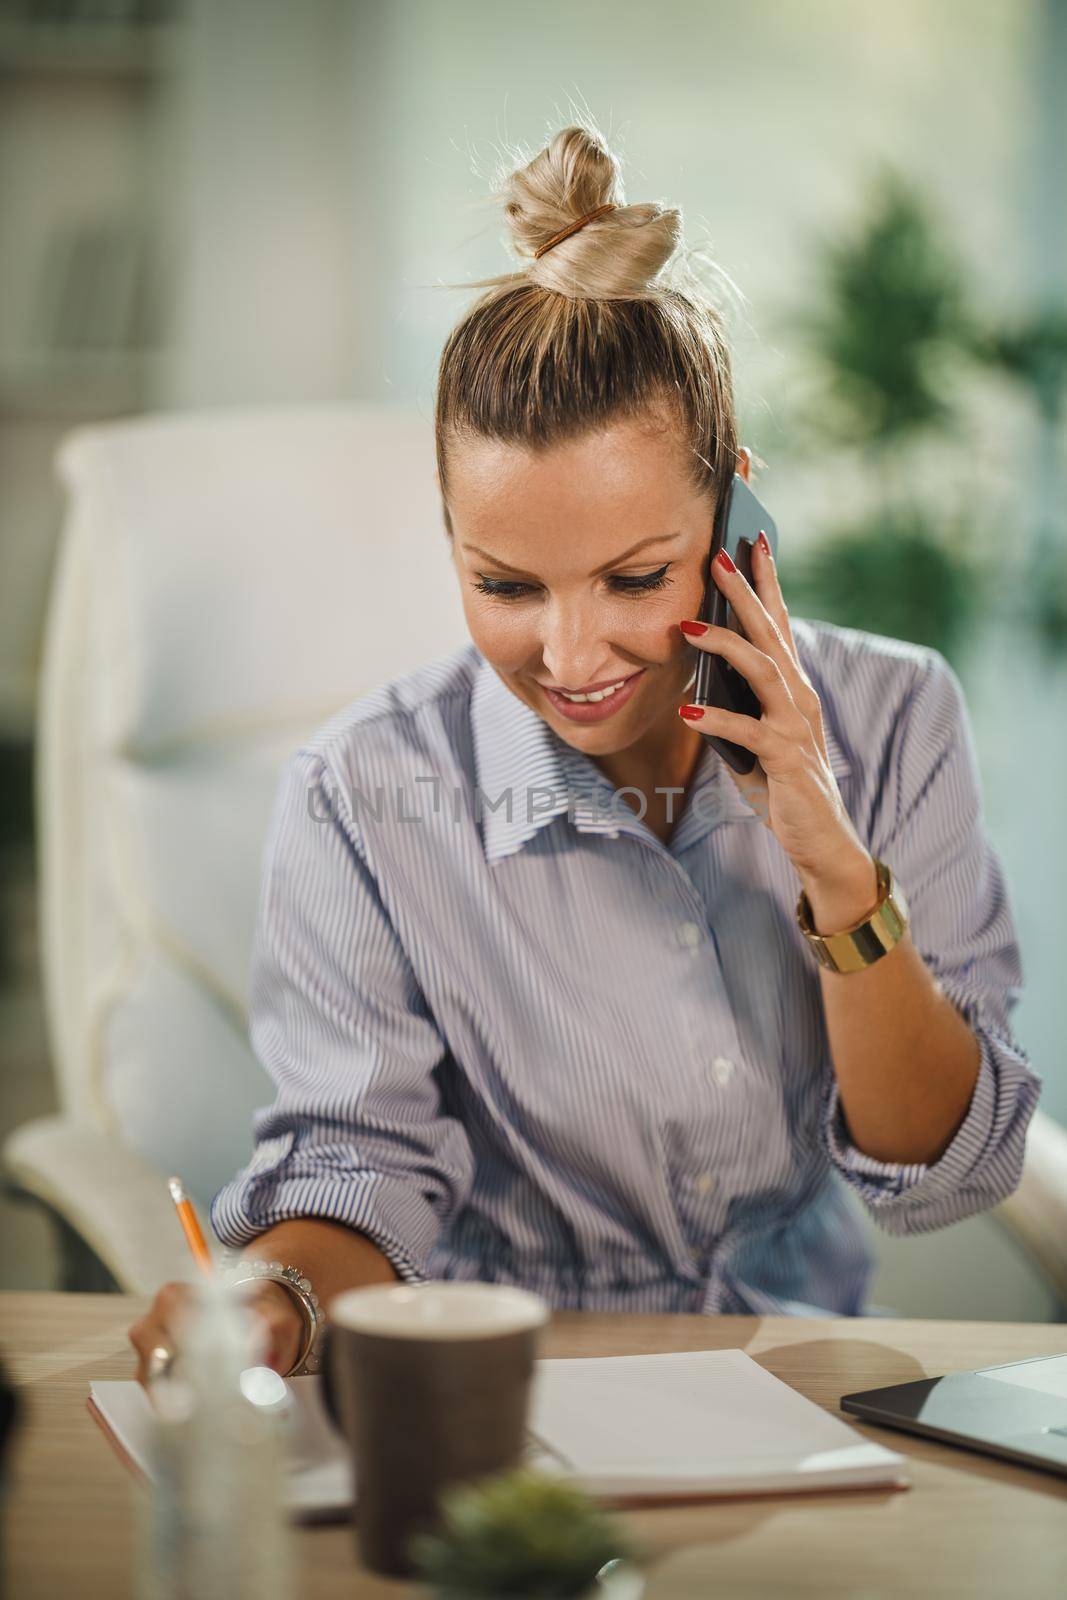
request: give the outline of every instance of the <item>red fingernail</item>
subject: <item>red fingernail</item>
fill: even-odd
[[[690,621],[682,621],[679,625],[682,631],[686,634],[694,637],[698,637],[705,633],[708,628],[708,624],[702,622]]]
[[[715,558],[716,562],[728,573],[733,573],[737,570],[735,565],[730,557],[724,549],[720,549]]]
[[[765,532],[761,529],[758,536],[758,542],[766,555],[771,556],[771,551]]]
[[[687,704],[679,708],[679,712],[680,716],[687,720],[692,721],[699,720],[703,716],[705,708],[695,705]]]

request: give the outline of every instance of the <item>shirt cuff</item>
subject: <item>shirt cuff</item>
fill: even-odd
[[[219,1190],[210,1203],[210,1222],[221,1244],[238,1249],[283,1220],[316,1219],[340,1222],[368,1239],[389,1260],[403,1282],[418,1284],[427,1282],[426,1259],[439,1231],[433,1209],[410,1181],[379,1174],[365,1174],[363,1181],[340,1177],[266,1174],[261,1172],[253,1176],[242,1174]]]
[[[869,1204],[876,1205],[897,1197],[921,1182],[929,1170],[927,1163],[901,1163],[883,1162],[859,1150],[849,1139],[837,1081],[834,1077],[829,1093],[823,1119],[826,1145],[832,1163]]]
[[[1017,1187],[1027,1124],[1041,1086],[1018,1048],[987,1018],[981,997],[944,987],[975,1033],[980,1049],[979,1070],[967,1113],[947,1148],[935,1162],[897,1163],[880,1161],[859,1150],[849,1137],[836,1078],[830,1071],[822,1119],[824,1141],[832,1165],[860,1196],[876,1220],[894,1232],[918,1232],[943,1226],[1000,1202]]]

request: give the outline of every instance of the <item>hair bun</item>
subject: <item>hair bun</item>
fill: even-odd
[[[540,286],[572,298],[609,299],[645,298],[657,292],[653,282],[673,254],[681,238],[681,212],[655,203],[626,205],[618,160],[596,132],[578,124],[560,130],[541,154],[506,177],[501,194],[516,253],[532,260],[525,275]],[[575,222],[607,204],[616,208],[580,226],[547,250],[551,241]]]

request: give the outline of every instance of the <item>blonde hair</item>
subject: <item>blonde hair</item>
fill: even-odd
[[[626,205],[618,161],[594,126],[577,124],[561,129],[535,159],[507,174],[499,194],[516,254],[530,259],[523,269],[464,286],[488,288],[451,331],[440,356],[435,406],[437,464],[448,536],[448,445],[457,438],[480,437],[540,450],[614,421],[666,414],[679,429],[695,490],[715,493],[731,478],[738,456],[731,365],[722,318],[691,264],[700,254],[692,251],[667,270],[681,242],[681,212],[654,202]],[[608,203],[616,208],[576,230],[537,258],[536,251],[569,223]]]

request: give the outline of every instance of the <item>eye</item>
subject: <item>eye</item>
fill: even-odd
[[[532,587],[523,583],[498,581],[490,579],[480,578],[471,586],[476,590],[490,596],[504,600],[513,600],[522,598],[524,593]]]
[[[673,581],[666,576],[670,563],[652,573],[636,577],[617,577],[610,580],[619,587],[619,593],[643,594],[666,587]]]
[[[666,576],[670,563],[652,573],[638,576],[615,576],[609,580],[616,588],[617,593],[632,595],[642,595],[668,586],[673,580]],[[506,601],[520,600],[533,591],[535,586],[519,582],[488,579],[479,574],[479,580],[471,585],[474,589],[489,596]]]

